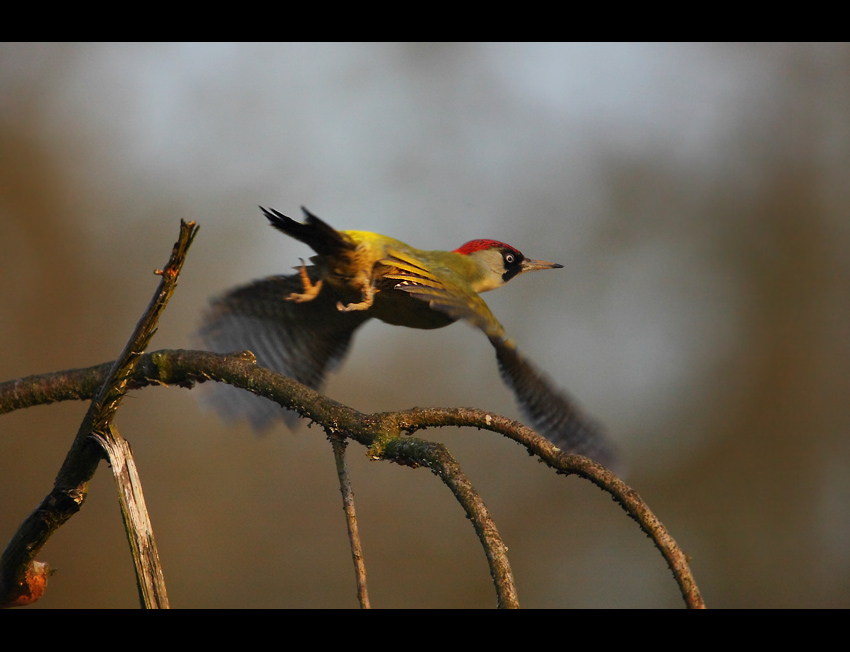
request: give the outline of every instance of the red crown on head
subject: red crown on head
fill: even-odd
[[[454,251],[455,252],[465,255],[469,255],[478,251],[495,248],[512,250],[518,254],[521,253],[513,247],[502,242],[490,239],[476,239],[466,243]]]

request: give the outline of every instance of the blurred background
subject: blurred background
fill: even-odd
[[[270,206],[296,218],[302,204],[337,228],[378,231],[425,249],[450,249],[478,236],[508,241],[529,256],[563,263],[566,269],[521,278],[485,299],[522,351],[605,425],[623,452],[630,482],[691,557],[693,572],[709,607],[850,607],[850,256],[850,46],[843,44],[1,44],[0,62],[0,381],[114,360],[150,299],[184,218],[202,227],[150,348],[185,348],[210,297],[257,277],[288,272],[309,249],[271,230],[256,205]],[[319,428],[278,429],[259,439],[245,426],[225,427],[185,389],[162,387],[131,393],[115,422],[135,450],[173,607],[357,607],[355,586],[331,448]],[[681,597],[660,553],[616,504],[585,480],[559,477],[507,440],[486,431],[440,429],[419,434],[446,443],[483,496],[508,547],[523,607],[682,607]],[[496,600],[481,546],[451,493],[430,472],[370,461],[355,443],[348,450],[373,607],[492,607]],[[348,360],[328,384],[326,394],[365,412],[424,406],[473,406],[520,418],[512,396],[500,381],[492,348],[480,332],[461,324],[429,333],[372,323],[360,331]],[[54,535],[38,558],[57,569],[38,607],[137,607],[133,572],[110,472],[103,464],[83,510]],[[0,546],[48,492],[88,404],[72,401],[0,416]]]

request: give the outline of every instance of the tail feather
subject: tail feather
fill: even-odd
[[[261,206],[262,211],[273,227],[295,239],[308,245],[319,255],[336,255],[345,250],[353,250],[356,246],[339,232],[303,207],[301,207],[306,219],[304,223],[298,222],[274,209],[267,209]]]

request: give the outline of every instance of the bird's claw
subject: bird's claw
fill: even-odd
[[[363,290],[363,301],[356,303],[350,303],[345,305],[341,302],[337,302],[337,309],[342,312],[347,312],[363,310],[367,310],[373,305],[376,288],[372,285],[367,285]]]
[[[323,280],[319,280],[314,283],[310,280],[305,262],[301,259],[300,275],[304,289],[304,293],[290,293],[286,298],[287,301],[292,301],[298,303],[307,302],[315,299],[318,295],[323,284]]]

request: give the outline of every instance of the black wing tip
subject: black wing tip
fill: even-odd
[[[619,455],[604,430],[584,414],[572,400],[518,352],[515,344],[509,339],[490,336],[490,340],[496,350],[500,374],[503,380],[512,391],[523,413],[530,422],[530,426],[565,453],[583,455],[608,468],[620,468]]]

